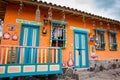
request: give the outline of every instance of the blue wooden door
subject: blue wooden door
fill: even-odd
[[[20,46],[31,46],[36,47],[34,46],[39,46],[39,26],[27,25],[23,24],[21,29],[20,40]],[[36,55],[35,54],[37,53],[35,48],[23,48],[22,51],[24,52],[22,52],[24,59],[23,58],[23,63],[33,63],[34,59],[32,58],[35,58]]]
[[[74,64],[76,68],[84,68],[88,67],[89,62],[88,59],[88,39],[87,32],[75,31],[74,36]]]

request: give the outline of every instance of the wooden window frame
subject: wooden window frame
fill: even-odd
[[[104,29],[102,29],[98,28],[100,29],[96,28],[95,31],[95,35],[96,41],[95,39],[95,44],[98,44],[96,46],[96,50],[105,50],[106,48],[105,38],[104,35],[106,30]]]
[[[50,40],[51,40],[50,42],[51,42],[50,45],[51,47],[61,47],[61,48],[66,48],[66,23],[62,23],[62,21],[58,21],[58,20],[51,21],[51,35],[50,35]],[[62,30],[62,34],[60,30]],[[53,29],[53,28],[55,28]],[[55,29],[55,30],[54,30]],[[54,32],[55,31],[55,32]]]
[[[117,41],[116,37],[117,33],[116,31],[110,31],[112,30],[108,31],[108,36],[109,46],[109,50],[112,51],[117,51],[118,47]],[[113,38],[112,36],[113,34]],[[112,41],[111,42],[111,40],[112,40]]]

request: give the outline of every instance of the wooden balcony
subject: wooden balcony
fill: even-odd
[[[61,48],[55,47],[41,47],[25,46],[14,46],[0,45],[0,78],[8,77],[12,77],[10,78],[17,76],[24,76],[41,75],[58,74],[62,74],[62,52]]]

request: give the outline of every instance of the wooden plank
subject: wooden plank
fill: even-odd
[[[19,63],[18,62],[19,52],[19,48],[16,47],[16,53],[15,60],[15,64]]]
[[[3,62],[4,52],[4,47],[0,47],[2,48],[1,55],[0,64],[4,63]]]
[[[5,11],[0,11],[0,13],[5,13]]]
[[[45,52],[44,55],[45,53],[44,58],[45,58],[44,63],[48,62],[47,61],[47,52],[45,48],[44,51]]]
[[[52,63],[54,63],[54,49],[52,49]]]
[[[56,54],[55,52],[56,56],[56,63],[58,63],[58,49],[56,49]]]
[[[32,47],[31,52],[31,65],[33,62],[33,53],[34,51]]]
[[[41,49],[41,55],[40,58],[41,56],[40,60],[41,58],[40,62],[43,63],[43,49]]]
[[[7,64],[8,54],[8,47],[6,48],[5,59],[5,64]]]
[[[0,0],[0,4],[6,4],[8,3],[4,0]]]
[[[39,62],[39,58],[40,60],[39,56],[40,58],[39,49],[37,49],[37,65]]]
[[[13,52],[13,47],[11,47],[10,52],[10,64],[12,64]]]

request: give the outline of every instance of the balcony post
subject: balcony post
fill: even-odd
[[[12,60],[13,52],[13,47],[11,47],[10,56],[10,64],[12,64]]]
[[[0,64],[4,63],[3,62],[3,58],[4,52],[4,47],[2,47],[1,56]]]

